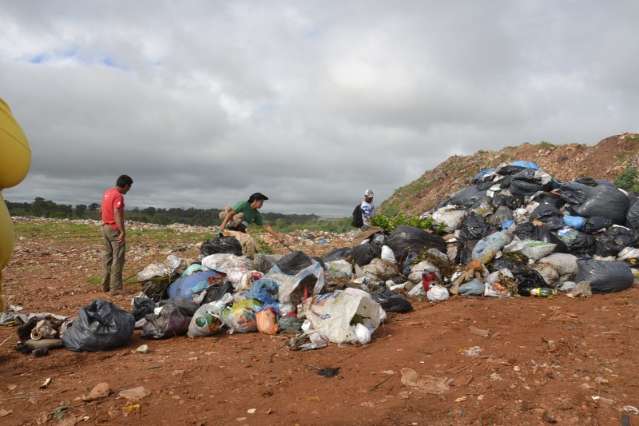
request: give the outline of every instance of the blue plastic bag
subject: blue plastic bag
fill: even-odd
[[[501,225],[500,224],[502,230],[506,230],[510,228],[514,223],[514,221],[512,220],[506,220],[502,222]]]
[[[584,217],[578,216],[574,216],[566,215],[564,216],[563,217],[563,221],[565,225],[575,229],[580,230],[585,226],[586,220]]]
[[[478,279],[473,279],[473,280],[463,284],[459,288],[459,294],[469,296],[483,296],[485,289],[485,284]]]
[[[534,170],[539,170],[539,166],[535,163],[530,161],[518,160],[517,160],[512,162],[511,161],[511,165],[519,167],[521,167]]]
[[[181,277],[175,281],[168,287],[167,292],[170,299],[179,299],[192,300],[193,295],[198,293],[208,288],[208,286],[223,278],[225,275],[213,270],[196,272],[188,276]]]
[[[267,278],[262,278],[261,280],[255,281],[247,294],[247,298],[258,300],[262,305],[259,310],[262,310],[268,308],[272,308],[279,312],[279,299],[278,301],[279,284],[274,280]]]

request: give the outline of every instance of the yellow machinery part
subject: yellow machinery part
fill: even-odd
[[[11,219],[2,195],[1,190],[19,184],[24,178],[28,172],[31,160],[31,151],[25,135],[21,128],[14,118],[8,105],[0,98],[0,312],[4,307],[2,292],[1,272],[8,262],[13,250],[15,237]]]
[[[0,98],[0,189],[13,187],[21,182],[25,177],[29,169],[31,160],[31,151],[26,137],[21,128],[14,118],[8,105]]]

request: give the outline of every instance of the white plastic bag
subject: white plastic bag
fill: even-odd
[[[374,258],[370,264],[364,266],[360,268],[358,274],[369,278],[375,280],[384,281],[393,277],[398,274],[397,264],[393,263],[383,260],[379,258]]]
[[[138,281],[143,282],[148,281],[156,277],[170,277],[173,272],[182,264],[182,259],[174,255],[169,255],[163,263],[155,263],[147,265],[144,269],[137,274]]]
[[[432,218],[435,222],[444,224],[446,232],[453,232],[460,227],[463,220],[466,215],[466,211],[455,206],[449,205],[437,210],[433,213]]]
[[[511,252],[520,253],[530,259],[537,260],[549,255],[554,251],[556,244],[533,240],[516,240],[504,247],[504,252]]]
[[[551,265],[562,277],[573,277],[577,272],[577,257],[571,254],[563,253],[555,253],[540,259],[538,263]]]
[[[234,284],[234,286],[240,283],[245,273],[252,269],[252,264],[251,260],[245,257],[236,256],[232,254],[222,253],[217,253],[204,257],[202,260],[202,265],[210,269],[225,273],[229,281]]]
[[[347,288],[343,290],[338,290],[334,292],[317,296],[304,306],[305,315],[311,325],[309,331],[314,331],[333,343],[358,343],[366,340],[368,335],[361,327],[365,328],[372,334],[386,317],[386,313],[378,303],[367,293],[361,290],[353,288]]]
[[[393,250],[388,246],[383,244],[381,252],[381,259],[392,263],[396,263],[396,259]]]
[[[343,259],[339,260],[333,261],[326,263],[326,273],[329,278],[334,279],[344,279],[342,278],[350,279],[352,276],[352,267],[351,263]]]
[[[224,308],[229,304],[233,302],[233,295],[227,292],[222,298],[216,301],[205,304],[199,307],[192,318],[188,328],[187,336],[192,337],[199,337],[210,336],[218,332],[222,325],[221,318],[221,314]]]
[[[448,290],[444,287],[437,285],[432,285],[429,289],[426,295],[429,301],[434,302],[439,302],[447,300],[449,298],[449,294]]]
[[[314,261],[313,264],[302,270],[293,276],[282,273],[277,266],[273,267],[266,276],[279,284],[278,293],[278,299],[280,303],[290,303],[296,305],[303,301],[303,295],[311,296],[319,294],[325,284],[325,275],[324,270],[318,262]]]

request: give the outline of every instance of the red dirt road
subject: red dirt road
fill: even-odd
[[[129,347],[102,353],[74,353],[61,348],[40,359],[13,351],[15,328],[0,328],[0,352],[0,416],[0,425],[56,423],[49,414],[58,407],[68,405],[61,422],[87,424],[126,424],[247,425],[251,424],[316,425],[371,425],[530,424],[619,425],[626,405],[639,407],[639,356],[637,352],[639,287],[625,292],[577,300],[563,296],[550,299],[515,298],[510,300],[457,298],[441,304],[416,303],[414,313],[391,316],[366,347],[334,346],[311,352],[289,352],[284,335],[239,334],[197,339],[182,337],[161,341],[143,341],[137,334]],[[4,275],[10,303],[23,305],[25,310],[75,314],[82,305],[102,295],[95,285],[86,284],[87,275],[99,274],[98,245],[87,242],[48,242],[36,240],[20,241],[19,250]],[[400,383],[403,367],[448,381],[448,390],[437,396]],[[143,385],[151,394],[139,402],[139,408],[116,396],[119,391]],[[114,394],[92,403],[78,400],[100,382],[108,382]],[[140,257],[128,265],[127,275],[161,255]],[[339,376],[332,378],[319,377],[315,368],[340,367]],[[143,342],[151,346],[148,355],[132,352]],[[119,305],[128,309],[131,295],[114,298]],[[462,352],[476,345],[482,350],[472,358]],[[626,414],[630,424],[639,424],[639,416]],[[39,387],[49,377],[53,380],[44,390]],[[489,332],[485,338],[476,329]]]

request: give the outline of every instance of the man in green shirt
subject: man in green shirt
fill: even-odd
[[[226,208],[220,215],[223,220],[219,230],[222,232],[226,229],[243,232],[246,232],[246,230],[250,224],[255,224],[259,226],[263,226],[263,221],[262,216],[258,209],[259,209],[263,206],[263,202],[269,199],[264,194],[258,193],[254,193],[249,197],[248,201],[239,202],[232,207],[234,208]]]
[[[263,225],[263,219],[259,209],[263,206],[263,202],[269,198],[260,193],[255,193],[250,196],[248,200],[237,203],[232,208],[228,207],[220,213],[220,218],[223,219],[220,228],[220,235],[232,236],[238,239],[241,243],[244,255],[251,257],[256,253],[256,244],[252,237],[245,232],[250,224]],[[267,231],[272,232],[269,225]]]

